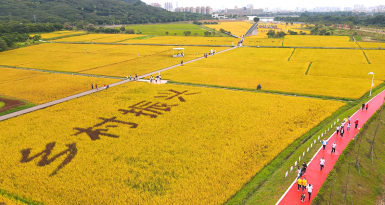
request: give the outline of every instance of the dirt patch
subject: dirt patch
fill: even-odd
[[[19,106],[25,105],[25,102],[17,100],[15,100],[4,98],[0,98],[0,102],[1,101],[5,103],[5,106],[1,108],[0,107],[0,112],[3,112]]]

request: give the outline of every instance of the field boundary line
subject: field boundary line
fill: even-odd
[[[106,76],[98,75],[88,74],[84,74],[76,72],[70,73],[72,72],[56,71],[46,70],[40,69],[26,68],[18,67],[8,66],[0,65],[0,67],[4,68],[15,69],[23,70],[34,71],[41,72],[52,73],[63,74],[70,75],[74,75],[90,77],[104,78],[117,79],[122,79],[120,80],[127,79],[122,77]]]

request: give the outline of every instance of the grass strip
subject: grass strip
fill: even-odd
[[[219,88],[223,89],[238,90],[243,91],[256,92],[272,94],[278,94],[292,96],[304,97],[317,98],[325,100],[332,100],[345,101],[350,102],[355,101],[358,99],[348,98],[341,98],[329,96],[325,96],[308,94],[294,93],[290,92],[286,92],[271,90],[259,90],[247,88],[231,87],[215,85],[201,84],[192,83],[184,82],[179,82],[170,80],[166,83],[185,85],[197,86],[202,87]]]
[[[294,48],[289,58],[288,59],[289,62],[291,58],[295,51],[295,48]]]
[[[369,65],[370,64],[371,64],[364,51],[362,51]]]
[[[305,74],[306,75],[308,75],[308,73],[310,69],[312,62],[310,62],[308,66],[308,68]]]
[[[5,197],[7,198],[14,199],[20,202],[22,202],[26,204],[33,205],[42,205],[43,203],[31,200],[32,199],[28,199],[17,195],[6,191],[7,190],[0,189],[0,194]]]

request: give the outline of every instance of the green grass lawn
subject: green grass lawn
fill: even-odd
[[[204,34],[205,30],[193,24],[181,23],[178,24],[158,24],[138,25],[130,25],[125,28],[128,29],[133,29],[136,33],[138,29],[139,30],[142,31],[142,34],[155,35],[166,35],[166,31],[170,32],[169,33],[169,36],[174,36],[176,32],[177,36],[184,36],[183,32],[186,31],[191,31],[191,33],[192,37],[196,32],[199,36],[204,36]]]
[[[5,106],[5,103],[0,101],[0,108],[1,108]]]

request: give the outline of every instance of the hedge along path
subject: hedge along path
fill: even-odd
[[[329,173],[337,161],[339,156],[348,144],[355,136],[364,123],[379,109],[384,102],[385,98],[385,90],[367,102],[369,105],[368,111],[360,109],[354,113],[351,117],[351,126],[350,131],[345,131],[343,139],[335,132],[329,137],[327,145],[325,150],[322,149],[322,145],[313,158],[310,161],[306,170],[306,174],[303,176],[307,179],[307,184],[312,184],[313,188],[313,191],[311,195],[311,201],[308,201],[308,195],[306,190],[306,202],[302,203],[300,201],[300,197],[303,191],[297,191],[296,178],[294,181],[283,195],[275,205],[282,204],[282,205],[289,204],[293,205],[298,204],[310,204],[313,199],[315,198],[319,190],[326,179]],[[321,172],[319,162],[322,157],[326,158],[325,159],[325,166]],[[335,153],[331,154],[331,146],[335,141],[337,145]],[[359,118],[359,124],[356,130],[354,122]]]
[[[6,115],[0,116],[0,121],[6,120],[21,115],[26,114],[31,112],[49,107],[57,104],[81,97],[97,92],[99,92],[107,89],[103,87],[102,87],[97,90],[95,89],[84,92],[74,95],[60,99],[46,103],[32,107],[26,109],[11,113]],[[138,78],[142,78],[147,77],[151,75],[157,74],[163,71],[164,71],[182,66],[181,64],[177,64],[177,65],[172,66],[159,70],[146,74],[139,76],[138,77]],[[126,79],[116,83],[110,84],[109,87],[112,87],[116,86],[133,81],[135,80],[133,80]],[[186,64],[191,63],[202,59],[206,57],[201,57],[196,59],[194,59],[183,63]],[[215,55],[234,49],[239,47],[233,47],[228,49],[217,52]],[[210,57],[212,56],[207,56]]]

